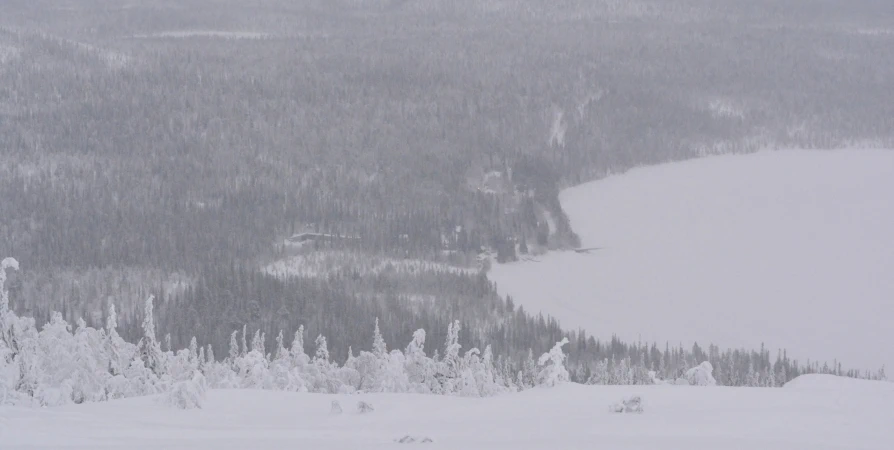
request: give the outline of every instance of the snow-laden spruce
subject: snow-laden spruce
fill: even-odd
[[[709,362],[705,361],[700,364],[699,365],[688,370],[685,375],[685,380],[689,385],[702,386],[716,386],[716,381],[712,374],[713,372],[713,367]]]
[[[296,330],[289,346],[282,331],[276,338],[276,348],[270,353],[264,348],[265,336],[258,331],[252,333],[245,327],[232,333],[227,358],[216,361],[212,346],[200,347],[194,337],[186,349],[163,351],[156,334],[154,315],[154,298],[150,296],[144,304],[143,336],[137,344],[127,342],[117,333],[117,313],[114,305],[110,305],[104,329],[93,329],[80,319],[74,329],[56,312],[38,332],[34,319],[17,317],[8,307],[8,294],[5,287],[6,270],[18,270],[18,264],[13,258],[3,260],[0,272],[0,404],[53,406],[161,394],[160,400],[174,407],[186,409],[202,407],[206,390],[240,388],[323,393],[406,392],[477,397],[515,391],[541,384],[551,386],[569,379],[561,347],[569,341],[564,340],[539,359],[539,368],[532,362],[526,363],[516,379],[504,376],[496,369],[491,348],[463,350],[458,338],[461,328],[459,320],[449,324],[442,357],[425,355],[426,332],[417,329],[405,350],[388,350],[376,319],[373,329],[371,351],[350,352],[347,361],[341,366],[331,360],[325,335],[316,336],[313,356],[304,353],[304,326]]]
[[[551,350],[540,357],[538,363],[542,368],[538,375],[539,383],[546,386],[554,386],[560,383],[569,381],[569,374],[564,363],[566,357],[561,347],[568,343],[568,339],[565,338],[556,344]]]

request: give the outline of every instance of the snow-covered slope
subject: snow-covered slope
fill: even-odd
[[[443,449],[542,449],[567,448],[724,450],[739,449],[888,449],[894,440],[894,393],[882,382],[871,382],[877,389],[808,390],[793,389],[656,386],[597,386],[565,385],[484,399],[402,394],[338,396],[243,390],[212,390],[203,410],[174,410],[154,402],[151,397],[47,409],[0,409],[0,415],[5,415],[0,441],[4,450],[31,448],[101,449],[106,448],[151,449],[335,449],[402,448],[393,440],[408,436],[434,441],[422,448]],[[643,414],[612,414],[607,407],[634,393],[642,396],[645,410]],[[356,413],[357,401],[369,401],[376,410],[367,414]],[[330,415],[330,402],[338,398],[345,412],[340,415]]]
[[[603,247],[589,255],[570,252],[548,254],[539,261],[496,266],[490,274],[503,294],[510,294],[529,311],[554,315],[568,328],[582,327],[602,338],[617,332],[622,338],[705,344],[710,340],[722,346],[788,348],[790,358],[840,359],[846,367],[875,369],[884,364],[894,366],[894,253],[894,151],[788,151],[713,157],[640,169],[563,191],[560,199],[585,247]]]

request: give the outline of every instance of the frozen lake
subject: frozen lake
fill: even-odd
[[[553,315],[567,328],[582,328],[603,339],[617,333],[622,339],[706,345],[711,341],[723,347],[759,348],[763,341],[771,349],[786,348],[793,359],[841,360],[845,367],[874,369],[894,363],[894,227],[894,150],[841,151],[783,151],[731,156],[719,156],[645,168],[568,189],[561,194],[561,201],[585,247],[602,247],[592,253],[556,252],[531,261],[495,266],[489,275],[503,294],[509,294],[529,311]]]

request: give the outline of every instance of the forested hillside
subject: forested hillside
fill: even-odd
[[[270,341],[279,328],[325,330],[337,355],[368,340],[358,326],[376,315],[389,322],[385,338],[391,345],[406,342],[415,328],[428,328],[439,343],[451,320],[462,319],[475,345],[486,342],[518,359],[529,348],[541,353],[564,333],[554,320],[532,317],[498,296],[486,276],[448,270],[387,270],[368,273],[324,267],[318,275],[272,276],[259,269],[283,258],[322,251],[376,258],[434,261],[461,268],[579,244],[557,199],[560,188],[640,165],[723,152],[741,152],[776,146],[822,147],[891,145],[894,139],[894,92],[888,86],[894,74],[894,14],[885,1],[839,2],[674,0],[670,1],[483,1],[199,0],[126,3],[113,0],[6,0],[0,15],[0,255],[16,256],[24,269],[9,282],[13,309],[45,322],[53,309],[98,327],[108,304],[119,305],[123,333],[137,336],[142,301],[151,293],[159,298],[159,333],[169,333],[180,348],[193,336],[220,347],[233,329],[245,324],[265,330]],[[297,249],[283,241],[298,232],[324,233],[333,238]]]

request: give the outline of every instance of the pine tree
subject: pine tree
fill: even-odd
[[[189,359],[191,363],[198,364],[199,357],[198,352],[198,348],[197,341],[195,336],[193,336],[190,341],[189,348],[188,347],[189,353]]]
[[[759,387],[761,383],[760,378],[758,372],[755,371],[753,362],[749,360],[748,371],[746,377],[746,386],[753,387]]]
[[[561,348],[569,342],[567,337],[556,344],[549,352],[545,353],[539,358],[538,363],[541,369],[538,375],[538,384],[549,386],[554,386],[562,382],[566,382],[570,379],[569,374],[564,364],[566,356]]]
[[[108,356],[108,373],[114,376],[120,374],[124,367],[129,363],[130,355],[125,355],[127,344],[119,335],[117,331],[117,314],[114,302],[109,305],[108,316],[106,320],[105,349]]]
[[[204,373],[204,369],[206,364],[206,359],[205,348],[203,347],[199,347],[197,358],[197,366],[198,370]]]
[[[251,346],[251,351],[256,351],[262,355],[266,354],[265,353],[261,336],[260,331],[261,330],[257,330],[252,339]]]
[[[522,366],[521,375],[521,380],[518,387],[525,389],[535,386],[536,382],[536,373],[537,375],[536,363],[533,357],[533,349],[529,348],[524,362]]]
[[[284,331],[280,330],[277,336],[276,341],[276,351],[274,357],[277,360],[284,359],[288,359],[290,356],[288,349],[285,348],[284,343],[284,339],[283,332]]]
[[[303,335],[304,333],[304,327],[302,324],[295,332],[292,343],[290,346],[290,351],[293,361],[293,366],[302,367],[308,363],[311,360],[305,352]]]
[[[379,321],[376,317],[374,332],[372,349],[373,353],[376,357],[380,359],[384,359],[387,355],[387,347],[385,342],[381,334],[379,326]]]
[[[165,373],[165,369],[164,365],[165,359],[159,343],[156,339],[154,319],[154,308],[153,303],[155,297],[150,295],[145,303],[144,312],[144,318],[142,326],[144,335],[143,337],[141,355],[144,363],[156,376],[160,377]]]
[[[19,263],[13,258],[7,257],[0,262],[0,339],[14,355],[17,350],[17,346],[13,341],[13,337],[9,306],[9,294],[5,286],[7,275],[7,270],[19,270]]]
[[[327,364],[328,366],[330,355],[328,350],[326,338],[322,335],[318,335],[315,341],[317,348],[315,352],[314,361],[317,365]]]
[[[239,347],[236,336],[238,332],[234,330],[231,335],[230,338],[229,348],[228,361],[231,366],[235,366],[237,360],[240,355],[239,351]]]

